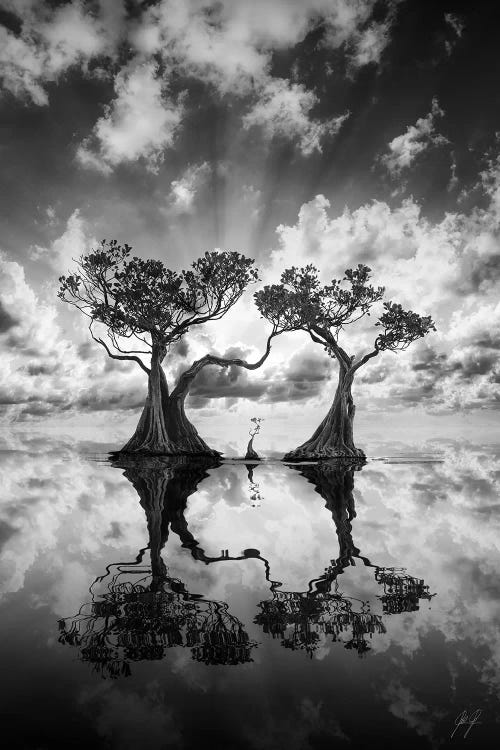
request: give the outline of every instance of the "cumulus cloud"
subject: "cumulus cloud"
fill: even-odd
[[[320,148],[320,139],[327,135],[335,135],[347,115],[321,122],[309,115],[317,100],[316,95],[302,84],[271,76],[270,71],[273,51],[295,47],[321,21],[326,29],[324,45],[335,50],[350,41],[352,49],[351,64],[355,68],[378,60],[388,38],[388,26],[382,23],[366,26],[376,4],[370,0],[364,0],[354,5],[343,0],[332,3],[325,0],[311,0],[301,3],[280,1],[270,4],[264,0],[257,0],[250,8],[244,0],[220,3],[172,0],[164,0],[148,10],[134,32],[133,41],[139,55],[161,54],[167,65],[173,65],[185,75],[204,81],[224,95],[230,94],[255,100],[243,119],[245,127],[261,126],[266,137],[283,136],[297,140],[305,156]]]
[[[197,194],[208,178],[210,171],[210,166],[206,161],[200,164],[187,167],[183,174],[179,179],[172,181],[170,192],[167,199],[167,212],[170,214],[186,214],[191,213],[194,209]]]
[[[467,213],[448,213],[441,221],[433,222],[424,217],[418,204],[411,198],[392,208],[384,201],[374,201],[353,211],[346,208],[340,215],[330,218],[330,202],[321,194],[301,207],[296,224],[279,226],[277,230],[279,243],[264,274],[265,283],[275,282],[285,267],[305,265],[312,262],[320,269],[323,282],[342,277],[345,269],[362,261],[373,269],[375,283],[386,286],[386,297],[423,314],[431,314],[439,330],[425,343],[415,344],[407,353],[397,355],[383,354],[360,371],[359,376],[369,408],[421,404],[436,412],[470,408],[498,408],[498,303],[496,289],[500,275],[497,245],[499,221],[500,169],[497,161],[492,161],[481,177],[489,203],[485,208],[476,208]],[[364,324],[358,324],[355,338],[348,333],[344,339],[356,354],[370,349],[376,329],[371,328],[371,318]],[[483,297],[478,308],[477,294]]]
[[[35,261],[43,259],[49,263],[59,273],[66,273],[74,264],[74,260],[89,251],[92,247],[97,245],[97,240],[92,234],[87,222],[82,216],[80,210],[76,209],[68,218],[65,230],[49,247],[34,246],[30,250],[30,257]]]
[[[258,403],[285,403],[306,401],[319,395],[331,377],[332,371],[331,362],[328,357],[314,351],[309,345],[291,354],[289,359],[277,365],[272,365],[264,371],[249,371],[244,368],[233,366],[227,368],[211,367],[204,368],[194,381],[190,393],[188,403],[191,408],[205,407],[211,399],[229,398],[229,405],[236,399],[246,398]],[[233,347],[221,355],[227,358],[237,357],[252,361],[256,358],[254,353],[240,347]]]
[[[372,22],[364,29],[353,35],[349,60],[351,72],[369,64],[376,64],[380,62],[382,54],[388,43],[390,36],[390,31],[393,19],[393,12],[384,22]]]
[[[108,365],[107,357],[95,344],[82,350],[77,341],[88,336],[85,322],[75,315],[72,340],[65,337],[55,305],[36,294],[26,279],[23,266],[0,256],[0,298],[3,312],[4,330],[2,334],[3,366],[0,375],[0,416],[8,421],[37,419],[59,413],[69,413],[73,411],[99,411],[113,409],[134,409],[141,405],[145,389],[144,374],[132,363],[123,362],[118,369]]]
[[[348,42],[365,47],[375,46],[361,40],[376,4],[371,0],[362,0],[354,4],[344,0],[308,0],[301,2],[278,0],[271,4],[265,0],[256,0],[250,7],[245,0],[224,0],[216,4],[211,0],[163,0],[148,9],[134,31],[132,38],[138,52],[143,55],[158,53],[175,58],[185,74],[204,80],[217,87],[221,93],[247,94],[255,83],[268,77],[271,51],[290,48],[304,39],[307,33],[320,23],[324,24],[326,31],[324,44],[333,50]],[[375,60],[376,54],[370,53],[371,60]]]
[[[72,67],[77,67],[86,73],[90,62],[103,56],[114,56],[119,18],[124,18],[124,6],[119,1],[111,12],[105,3],[93,4],[76,1],[55,7],[41,0],[31,3],[8,2],[3,4],[20,19],[21,30],[18,35],[4,27],[0,26],[0,79],[4,88],[15,96],[30,99],[35,105],[48,105],[47,83],[56,82]]]
[[[436,97],[432,101],[431,111],[424,117],[418,119],[415,125],[408,126],[405,133],[394,138],[388,145],[388,152],[380,157],[380,162],[394,178],[399,176],[403,170],[407,169],[414,163],[418,156],[430,147],[436,147],[444,145],[449,142],[446,138],[437,132],[435,126],[437,119],[443,117],[445,113],[439,105]]]
[[[150,172],[157,172],[164,155],[164,149],[172,146],[183,115],[183,106],[181,101],[175,102],[165,93],[165,86],[155,63],[130,65],[115,77],[115,89],[116,97],[106,109],[105,115],[97,121],[92,135],[77,149],[77,160],[85,167],[92,168],[107,174],[120,163],[135,162],[142,158]]]
[[[389,40],[396,1],[389,2],[385,19],[373,20],[376,0],[360,0],[354,4],[346,0],[308,0],[304,2],[256,0],[250,7],[245,0],[160,0],[128,16],[125,2],[108,3],[77,0],[55,7],[50,2],[4,3],[20,22],[20,33],[0,28],[0,75],[5,89],[38,105],[48,104],[47,83],[57,83],[70,68],[114,78],[115,96],[87,138],[78,147],[77,158],[82,166],[107,174],[121,163],[132,163],[142,158],[147,168],[155,172],[182,123],[185,109],[183,100],[174,100],[168,91],[180,79],[201,81],[222,95],[240,98],[247,104],[244,127],[261,126],[266,137],[288,137],[297,142],[304,156],[320,150],[321,138],[335,136],[347,114],[321,121],[311,114],[318,97],[302,83],[272,76],[273,53],[292,49],[314,29],[322,28],[322,45],[331,51],[343,49],[352,72],[370,63],[378,63]],[[110,67],[126,49],[127,53],[117,71]]]
[[[335,135],[348,117],[349,113],[322,122],[310,116],[311,111],[318,101],[316,95],[300,84],[295,84],[283,79],[276,78],[268,81],[263,88],[258,100],[249,112],[243,117],[243,124],[246,129],[256,126],[262,127],[265,136],[270,139],[279,136],[297,140],[302,154],[306,156],[316,151],[321,152],[321,140],[327,135]]]

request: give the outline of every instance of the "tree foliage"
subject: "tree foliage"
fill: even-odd
[[[131,256],[131,248],[128,244],[121,245],[115,240],[103,240],[98,249],[77,259],[77,273],[60,277],[59,298],[77,307],[90,318],[107,326],[112,342],[117,347],[117,337],[129,338],[134,337],[146,344],[156,343],[166,346],[180,339],[192,326],[219,319],[238,301],[249,283],[257,281],[258,277],[253,261],[237,252],[221,251],[207,252],[192,264],[190,269],[176,272],[166,268],[162,261]]]
[[[346,270],[343,279],[334,279],[327,285],[321,285],[318,276],[318,269],[311,264],[301,268],[292,267],[282,272],[280,284],[269,285],[254,294],[256,304],[262,316],[286,331],[303,330],[309,333],[314,340],[322,342],[331,356],[338,356],[339,351],[337,341],[339,334],[345,327],[370,314],[371,308],[383,299],[385,287],[375,287],[370,283],[371,269],[360,263],[356,268]],[[375,325],[383,328],[373,343],[376,351],[405,349],[414,341],[435,328],[431,318],[403,308],[399,303],[383,302],[383,312],[378,318]]]

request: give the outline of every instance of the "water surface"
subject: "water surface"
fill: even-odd
[[[380,452],[358,472],[327,463],[289,466],[271,460],[255,466],[229,460],[218,465],[152,459],[140,468],[127,462],[114,466],[86,445],[84,450],[62,443],[35,440],[3,446],[0,456],[0,592],[3,733],[9,748],[192,748],[202,745],[221,749],[369,747],[437,747],[466,742],[472,747],[488,747],[499,732],[500,588],[498,581],[500,554],[499,448],[450,442],[424,451]],[[451,739],[458,715],[480,709],[480,724],[459,726]]]

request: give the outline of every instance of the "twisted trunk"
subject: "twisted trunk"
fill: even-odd
[[[192,454],[198,456],[211,456],[216,457],[221,455],[218,451],[211,449],[206,442],[202,439],[194,426],[187,417],[185,411],[185,400],[188,393],[190,383],[188,383],[184,390],[176,388],[172,394],[163,400],[163,414],[169,438],[176,447],[176,453],[184,455]]]
[[[243,367],[250,370],[259,368],[269,356],[272,338],[277,334],[273,332],[268,338],[265,352],[256,363],[249,363],[239,358],[227,359],[213,355],[207,355],[195,362],[189,369],[182,373],[176,386],[170,395],[164,372],[161,365],[167,349],[156,343],[152,345],[151,370],[141,365],[148,373],[148,396],[134,435],[119,452],[124,454],[165,455],[177,456],[186,455],[216,457],[222,455],[209,447],[186,416],[184,405],[187,394],[196,375],[207,365],[216,365],[224,367],[233,366]]]
[[[354,445],[353,428],[355,409],[351,391],[355,369],[339,361],[339,378],[336,393],[330,410],[310,439],[297,448],[285,455],[283,460],[292,462],[304,460],[338,458],[365,459],[365,453]]]
[[[168,388],[161,364],[165,353],[158,344],[152,347],[151,366],[148,376],[148,392],[145,404],[138,424],[134,434],[122,449],[121,453],[135,453],[151,455],[174,454],[178,452],[177,446],[168,433],[164,413],[164,402],[168,395]]]
[[[245,460],[261,460],[260,457],[254,449],[253,446],[254,435],[252,435],[252,436],[249,442],[248,441],[247,451],[245,456]]]
[[[170,395],[164,371],[161,365],[165,352],[158,346],[154,346],[152,351],[151,366],[148,376],[148,395],[138,424],[134,434],[119,453],[154,455],[177,455],[218,456],[218,452],[211,449],[200,436],[185,414],[184,404],[192,379],[181,379],[176,389]]]

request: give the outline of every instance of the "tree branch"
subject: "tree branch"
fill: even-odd
[[[356,371],[363,365],[372,358],[378,355],[380,351],[376,346],[373,351],[370,352],[365,355],[355,364],[351,367],[351,371],[354,372]]]
[[[327,330],[316,325],[313,325],[308,328],[311,338],[318,343],[318,339],[313,337],[312,330],[318,336],[322,338],[321,342],[331,347],[339,361],[345,366],[350,368],[352,359],[338,343],[333,335]]]
[[[92,322],[89,326],[89,329],[92,339],[104,347],[109,357],[118,360],[122,360],[135,361],[149,377],[150,369],[146,367],[139,357],[132,355],[117,355],[112,353],[107,345],[101,338],[97,338],[94,334],[91,328]]]
[[[278,334],[274,329],[267,339],[266,350],[260,359],[254,363],[249,363],[246,361],[238,358],[230,359],[209,354],[194,362],[191,367],[180,375],[178,382],[171,394],[171,398],[177,398],[185,395],[192,381],[203,368],[208,365],[218,365],[222,367],[227,367],[232,365],[242,367],[246,369],[253,370],[258,369],[268,357],[271,350],[271,340]]]

